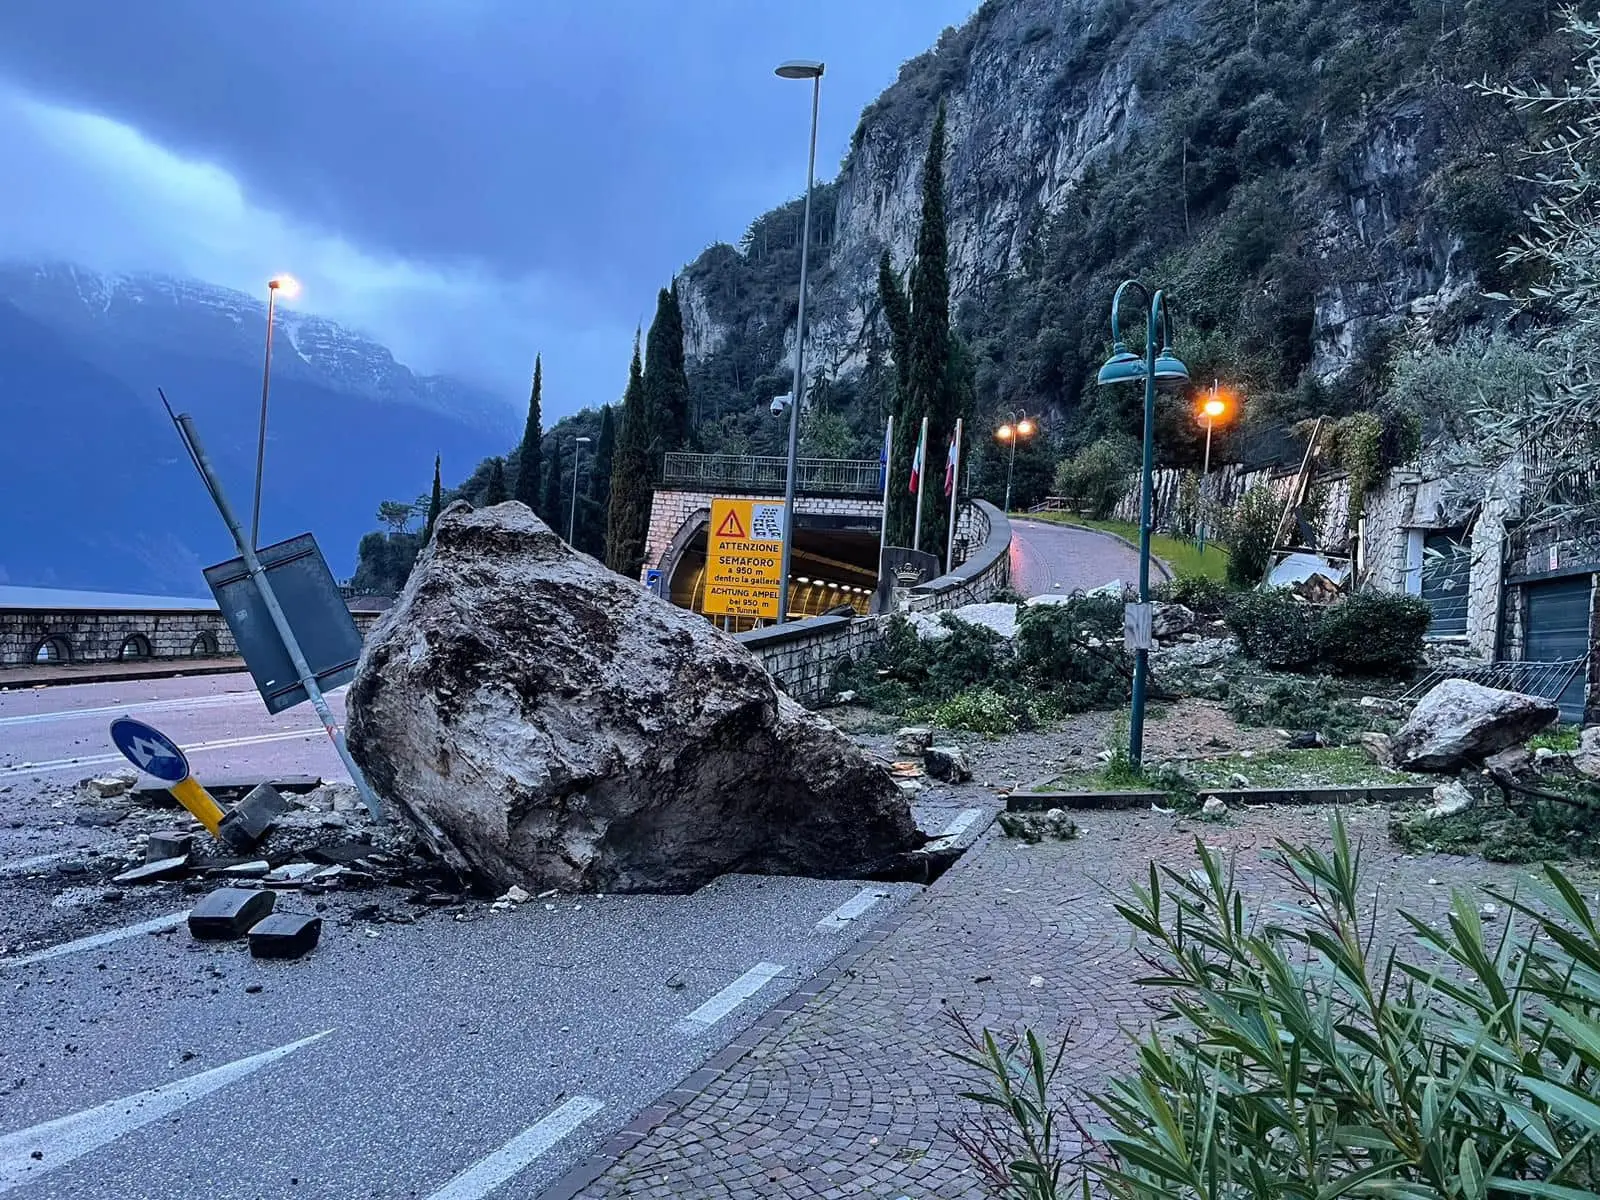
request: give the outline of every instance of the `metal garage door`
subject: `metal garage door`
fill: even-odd
[[[1428,634],[1432,637],[1462,637],[1467,633],[1468,600],[1471,566],[1471,550],[1461,530],[1428,534],[1424,541],[1424,555],[1420,583],[1421,598],[1429,604],[1432,614]]]
[[[1591,584],[1589,575],[1530,585],[1525,588],[1527,627],[1525,659],[1532,661],[1553,662],[1585,657],[1589,651],[1590,600]],[[1562,720],[1579,723],[1583,717],[1587,671],[1581,669],[1560,695]]]

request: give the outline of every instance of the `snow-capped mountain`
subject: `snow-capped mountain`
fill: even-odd
[[[245,295],[197,282],[156,276],[110,276],[62,265],[0,264],[0,577],[2,583],[189,595],[204,590],[201,567],[234,556],[235,548],[185,456],[156,394],[161,386],[176,410],[191,412],[235,508],[248,521],[255,463],[266,304]],[[359,537],[376,526],[375,510],[381,499],[413,500],[429,490],[435,454],[442,457],[447,476],[465,476],[487,455],[502,453],[521,427],[517,403],[446,377],[415,375],[382,346],[325,320],[280,308],[284,319],[276,334],[260,531],[264,543],[307,531],[315,533],[336,575],[351,574]]]
[[[102,274],[69,263],[0,262],[0,295],[28,315],[57,328],[94,339],[235,359],[260,369],[266,320],[266,302],[241,292],[193,280],[154,274]],[[440,413],[505,437],[519,429],[514,402],[451,376],[419,375],[397,362],[387,347],[329,320],[280,304],[275,317],[273,379],[296,378],[337,391]]]

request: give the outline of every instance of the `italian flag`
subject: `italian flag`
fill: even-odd
[[[952,434],[948,452],[943,487],[944,495],[949,496],[953,494],[958,467],[958,456],[959,452],[957,435]]]
[[[915,495],[920,489],[920,484],[923,467],[923,443],[925,439],[919,439],[912,461],[910,473],[909,492]]]

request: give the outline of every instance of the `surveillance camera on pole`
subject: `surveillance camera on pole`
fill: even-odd
[[[771,401],[770,410],[774,417],[781,417],[793,402],[793,394],[785,394],[776,397]]]

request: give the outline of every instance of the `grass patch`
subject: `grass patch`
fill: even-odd
[[[1198,788],[1227,788],[1241,786],[1232,780],[1235,775],[1244,776],[1251,788],[1285,788],[1323,786],[1374,786],[1425,782],[1422,777],[1381,767],[1373,762],[1363,750],[1352,746],[1304,750],[1276,750],[1254,754],[1248,758],[1238,754],[1184,764],[1184,772]]]
[[[1209,542],[1203,555],[1194,542],[1154,532],[1151,538],[1151,553],[1164,561],[1175,575],[1198,576],[1220,580],[1226,579],[1229,554],[1223,546]],[[1015,513],[1019,517],[1044,520],[1063,525],[1076,526],[1116,534],[1137,545],[1139,537],[1138,524],[1123,521],[1094,519],[1061,512]]]
[[[1575,725],[1564,725],[1552,730],[1548,730],[1535,735],[1527,741],[1527,747],[1530,751],[1541,749],[1548,749],[1560,753],[1571,753],[1577,751],[1580,745],[1580,727]]]

